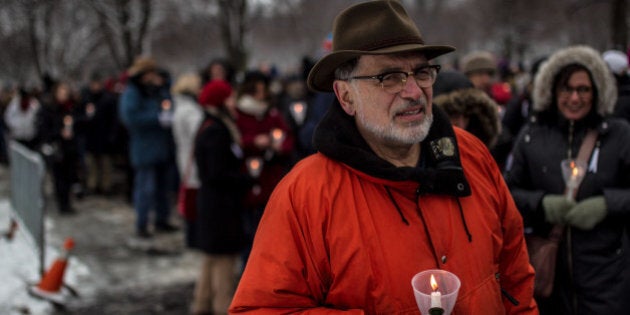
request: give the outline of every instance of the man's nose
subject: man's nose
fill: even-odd
[[[405,82],[403,84],[403,88],[400,93],[401,98],[408,98],[416,100],[417,99],[424,94],[424,90],[421,88],[413,77],[414,76],[409,76]]]

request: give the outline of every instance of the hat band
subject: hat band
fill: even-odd
[[[359,50],[369,51],[376,50],[383,48],[388,48],[393,46],[409,44],[417,44],[424,45],[424,41],[420,38],[416,36],[409,36],[407,37],[401,37],[381,40],[376,42],[373,42],[366,46],[362,46]]]

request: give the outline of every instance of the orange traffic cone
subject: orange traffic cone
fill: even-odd
[[[68,262],[69,255],[74,246],[74,242],[72,238],[67,238],[64,243],[63,250],[59,258],[55,260],[49,270],[43,277],[38,285],[31,288],[30,292],[39,297],[50,300],[53,302],[62,303],[62,298],[60,295],[60,290],[63,285],[63,278]]]

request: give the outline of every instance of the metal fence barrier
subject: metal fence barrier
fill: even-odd
[[[21,226],[26,228],[34,241],[40,257],[40,273],[44,275],[45,261],[45,242],[44,219],[45,204],[44,183],[46,172],[46,167],[42,156],[36,152],[15,141],[11,141],[10,146],[10,202],[13,209]]]

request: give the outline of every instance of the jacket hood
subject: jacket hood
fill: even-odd
[[[421,144],[421,154],[422,166],[410,167],[397,167],[376,155],[362,137],[356,127],[354,118],[343,111],[336,99],[315,130],[313,141],[315,149],[330,158],[343,163],[366,174],[377,178],[394,181],[402,181],[411,180],[420,183],[419,193],[441,194],[461,197],[471,195],[470,187],[466,179],[461,165],[457,143],[454,131],[446,114],[436,106],[433,106],[434,121],[426,138]]]
[[[494,147],[501,132],[501,125],[498,110],[498,104],[483,91],[475,88],[469,88],[451,92],[447,94],[440,95],[434,99],[434,103],[442,109],[451,117],[463,116],[469,118],[468,126],[465,129],[477,137],[489,148]]]
[[[615,81],[606,64],[597,51],[587,46],[573,46],[557,52],[550,56],[548,60],[542,64],[534,80],[533,101],[534,102],[533,109],[539,112],[549,109],[554,102],[553,97],[553,86],[554,80],[558,73],[565,67],[571,64],[580,64],[589,70],[593,79],[593,84],[597,91],[598,98],[594,100],[596,109],[599,116],[604,117],[613,112],[617,97],[617,90]]]

